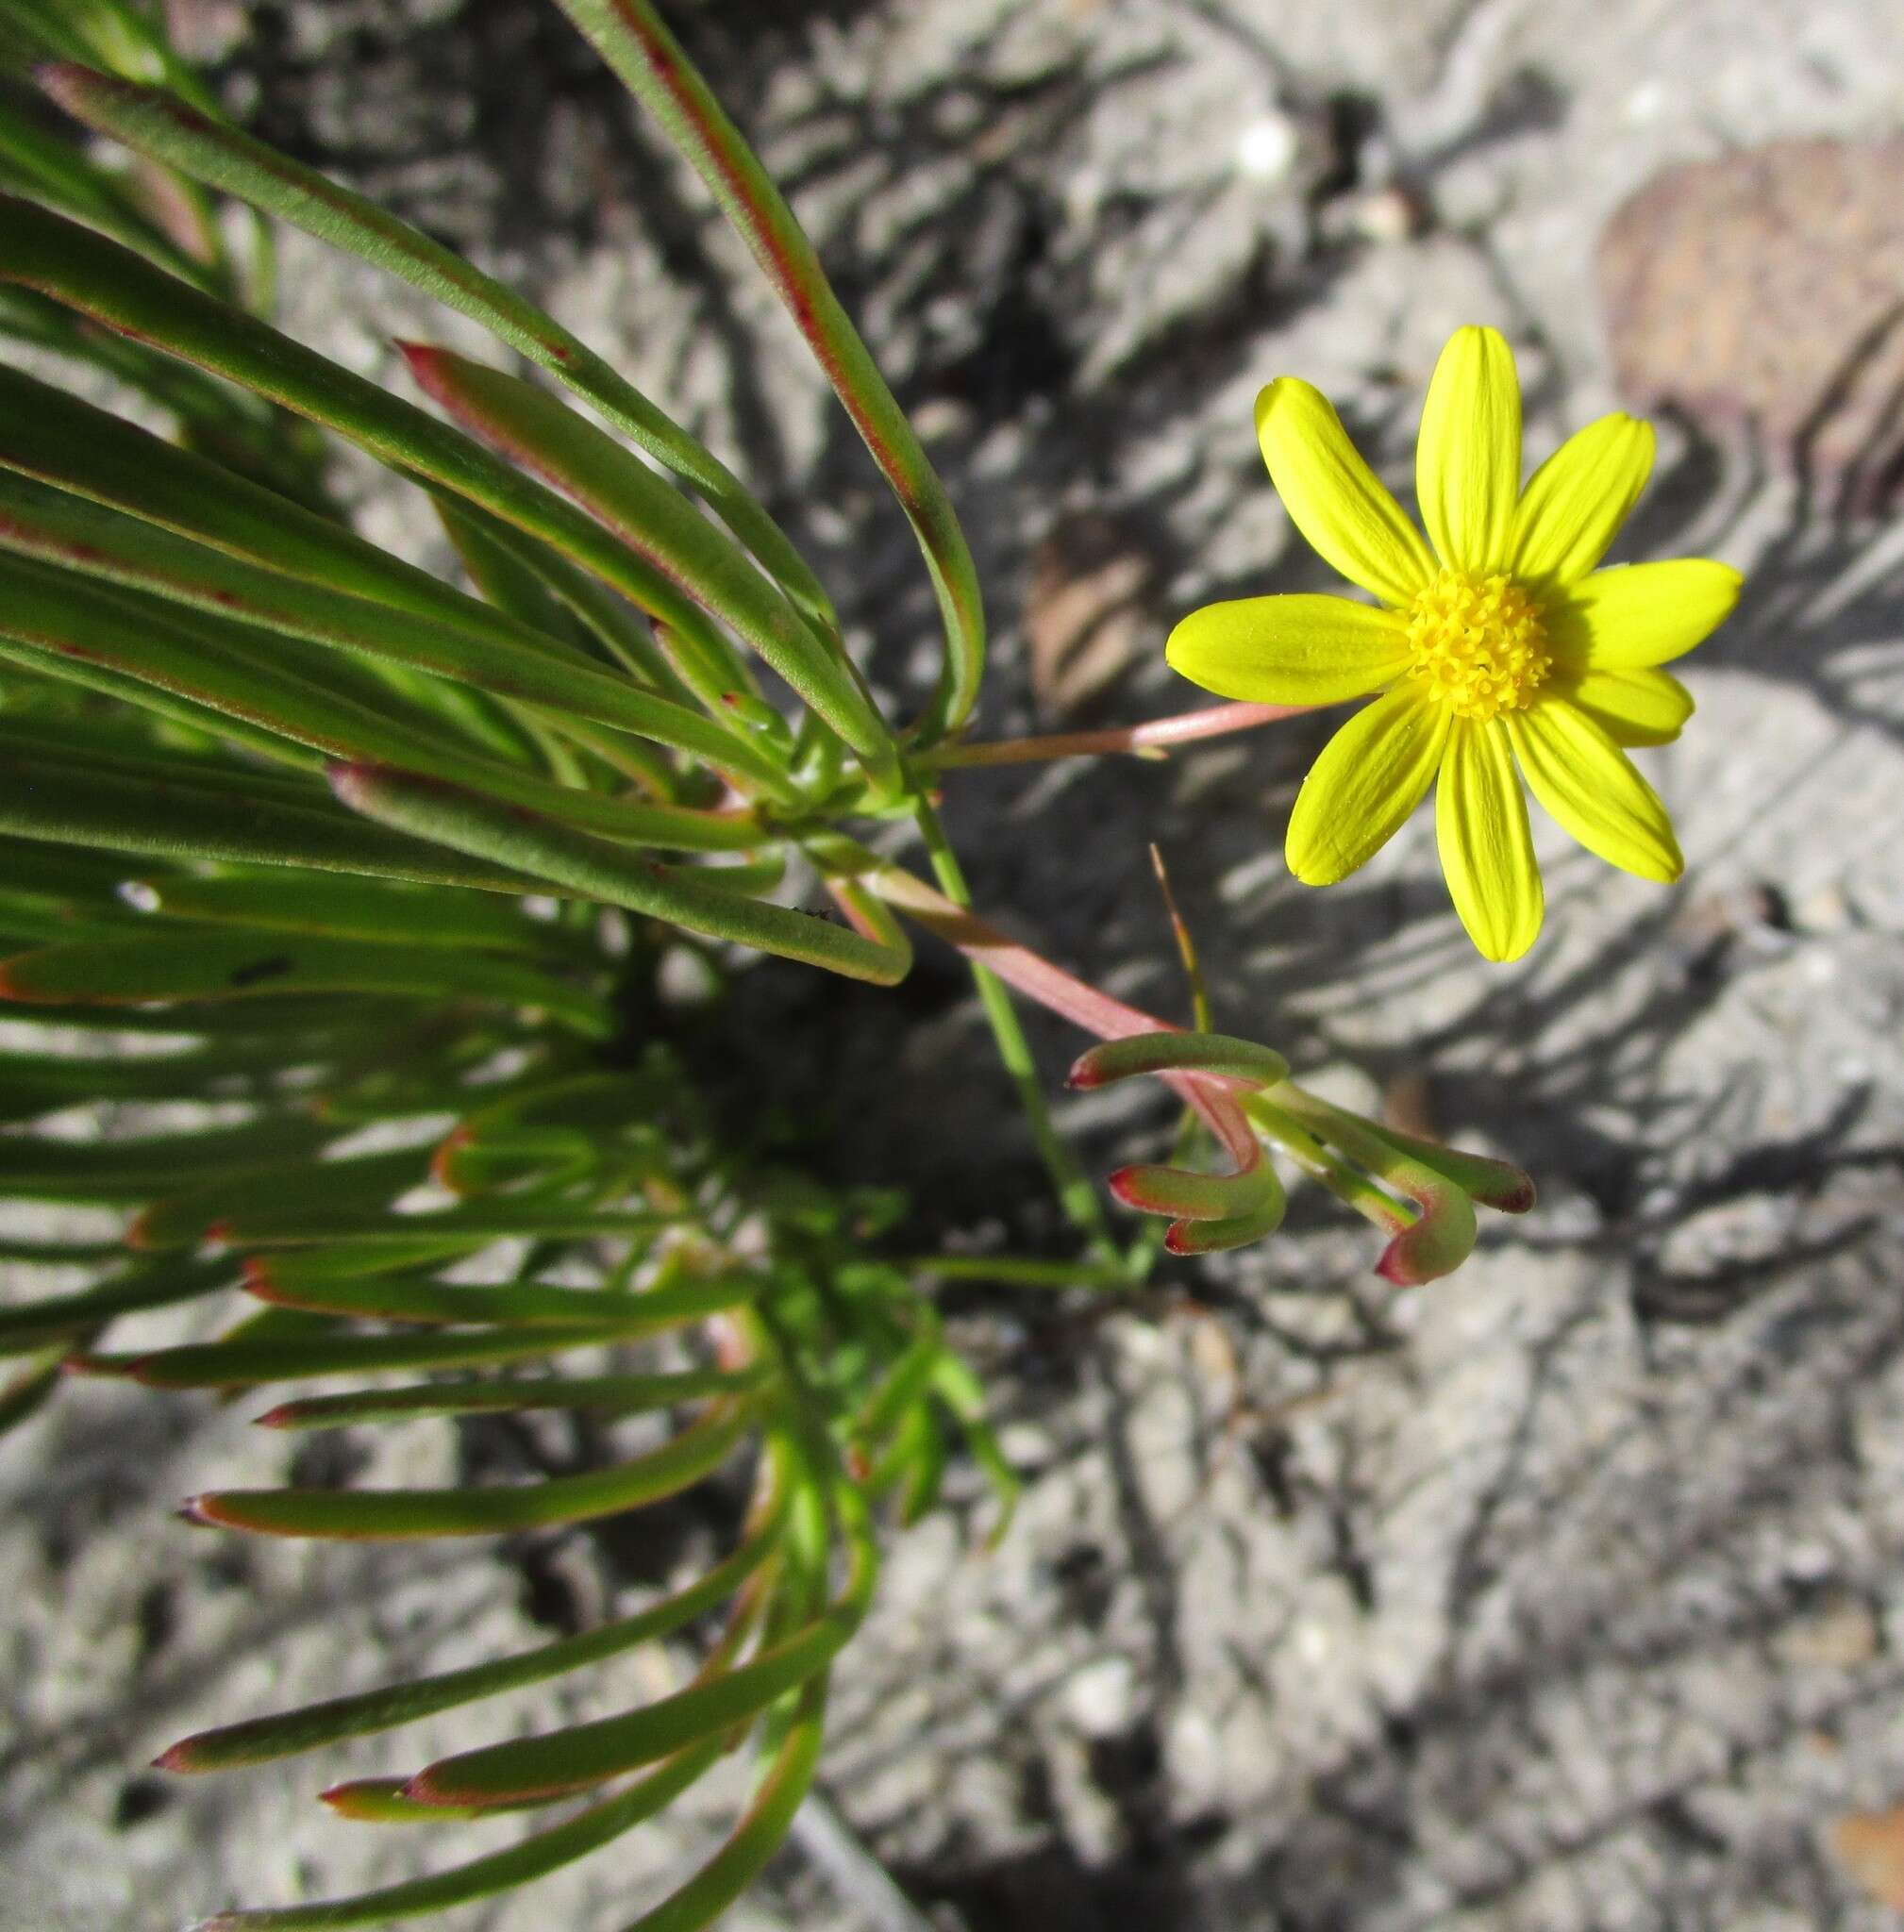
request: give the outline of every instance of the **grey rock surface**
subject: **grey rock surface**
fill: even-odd
[[[1144,847],[1161,841],[1227,1028],[1276,1042],[1326,1091],[1371,1105],[1404,1082],[1441,1132],[1523,1160],[1545,1197],[1448,1282],[1398,1296],[1370,1274],[1377,1238],[1305,1193],[1275,1242],[1170,1278],[1137,1308],[974,1301],[957,1326],[991,1377],[1028,1493],[1009,1539],[987,1556],[977,1498],[895,1542],[881,1604],[841,1683],[827,1790],[855,1832],[945,1927],[1346,1932],[1876,1932],[1896,1923],[1829,1850],[1831,1821],[1904,1799],[1904,545],[1675,425],[1620,557],[1717,554],[1750,573],[1740,617],[1684,668],[1700,708],[1680,743],[1642,758],[1679,821],[1689,874],[1663,892],[1546,839],[1549,929],[1521,966],[1481,965],[1446,906],[1425,818],[1347,885],[1313,894],[1282,870],[1281,823],[1328,719],[1146,765],[970,774],[946,803],[982,905],[1088,975],[1170,1014],[1183,998]],[[1521,358],[1532,457],[1618,398],[1595,275],[1606,219],[1660,169],[1779,138],[1886,136],[1904,108],[1904,8],[1895,0],[907,0],[756,5],[676,9],[740,120],[760,142],[943,467],[988,581],[996,637],[986,736],[1184,708],[1157,647],[1174,616],[1217,595],[1329,587],[1269,491],[1249,427],[1256,387],[1281,372],[1316,381],[1398,488],[1433,355],[1458,323],[1498,324]],[[168,1518],[185,1491],[277,1473],[235,1414],[89,1389],[4,1452],[6,1924],[162,1932],[228,1899],[278,1899],[409,1870],[413,1840],[331,1824],[307,1769],[175,1787],[136,1769],[182,1727],[535,1638],[521,1551],[434,1559],[230,1549]],[[526,280],[755,481],[824,569],[883,693],[903,711],[929,686],[931,602],[904,526],[791,331],[701,193],[549,9],[505,0],[290,0],[250,8],[228,76],[265,129]],[[843,1171],[911,1184],[944,1228],[1040,1238],[1029,1154],[956,972],[929,956],[901,997],[759,974],[745,1022],[778,1045],[769,1096],[828,1117]],[[1026,641],[1053,532],[1082,518],[1114,526],[1138,622],[1127,670],[1097,695],[1044,691]],[[356,367],[391,373],[392,335],[483,343],[381,279],[295,241],[287,248],[288,326]],[[495,1932],[624,1926],[713,1826],[699,1815],[463,1923]],[[796,1848],[731,1924],[856,1927],[862,1908]],[[1162,1111],[1124,1094],[1067,1106],[1094,1167],[1163,1141]],[[367,528],[446,568],[416,501],[352,471]],[[655,1581],[584,1542],[568,1558],[595,1602],[628,1602]],[[1077,1040],[1035,1030],[1054,1089]]]

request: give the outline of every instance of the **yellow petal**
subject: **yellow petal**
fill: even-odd
[[[1417,496],[1426,531],[1444,565],[1482,575],[1505,569],[1520,485],[1522,413],[1521,396],[1512,352],[1502,335],[1491,328],[1469,326],[1458,330],[1441,353],[1425,402],[1416,453]]]
[[[1531,791],[1544,808],[1578,841],[1617,868],[1663,883],[1679,878],[1684,865],[1663,805],[1604,728],[1563,696],[1544,696],[1527,709],[1507,714],[1514,750]]]
[[[1404,511],[1354,449],[1333,407],[1311,385],[1285,376],[1265,386],[1256,401],[1256,425],[1260,444],[1274,484],[1297,528],[1315,551],[1343,575],[1394,607],[1406,606],[1435,573],[1432,556]]]
[[[1653,461],[1654,437],[1650,425],[1617,411],[1588,425],[1564,441],[1531,476],[1517,508],[1511,540],[1510,570],[1518,578],[1560,586],[1573,584],[1596,567],[1645,486]]]
[[[1522,957],[1537,938],[1544,917],[1544,892],[1532,845],[1526,804],[1514,767],[1508,733],[1496,721],[1454,720],[1436,787],[1436,829],[1440,857],[1456,910],[1478,949],[1490,960],[1504,962]]]
[[[1663,671],[1645,669],[1632,671],[1591,670],[1583,677],[1562,686],[1564,695],[1605,729],[1615,743],[1624,746],[1663,744],[1676,739],[1695,708],[1692,696],[1678,680]]]
[[[1330,595],[1275,595],[1216,603],[1189,614],[1176,626],[1165,645],[1166,661],[1190,681],[1226,697],[1279,705],[1328,705],[1380,690],[1407,671],[1410,659],[1406,624],[1397,614]]]
[[[1629,670],[1666,663],[1695,647],[1725,620],[1736,603],[1742,579],[1737,570],[1706,559],[1678,559],[1624,566],[1596,572],[1548,601],[1547,625],[1550,642],[1567,662],[1598,668]]]
[[[1441,759],[1451,714],[1445,706],[1420,698],[1411,683],[1392,691],[1357,712],[1335,733],[1306,777],[1293,810],[1286,840],[1286,858],[1292,872],[1307,885],[1336,883],[1361,866],[1393,836],[1426,793]]]

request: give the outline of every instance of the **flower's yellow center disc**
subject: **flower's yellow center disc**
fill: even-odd
[[[1409,611],[1410,675],[1461,716],[1486,722],[1501,711],[1525,708],[1552,667],[1539,608],[1513,579],[1500,575],[1478,577],[1445,570],[1418,594]]]

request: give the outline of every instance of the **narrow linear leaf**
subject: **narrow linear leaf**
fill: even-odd
[[[984,617],[976,569],[949,499],[909,422],[827,281],[817,256],[781,194],[647,0],[558,0],[564,12],[650,111],[704,181],[792,314],[913,526],[939,600],[948,647],[939,691],[918,735],[925,744],[960,728],[975,704],[985,660]]]
[[[533,1797],[554,1798],[580,1790],[743,1724],[823,1670],[852,1634],[849,1619],[824,1617],[747,1664],[702,1680],[626,1714],[441,1758],[411,1779],[405,1793],[426,1804],[479,1805]]]
[[[685,1752],[621,1793],[552,1828],[448,1872],[398,1884],[349,1898],[295,1907],[230,1911],[203,1922],[196,1932],[340,1932],[440,1911],[510,1890],[587,1856],[660,1811],[701,1777],[722,1756],[723,1746],[718,1740]]]
[[[146,1387],[172,1390],[235,1389],[331,1374],[464,1368],[540,1359],[573,1349],[628,1339],[628,1325],[606,1322],[595,1328],[573,1327],[396,1336],[335,1335],[301,1340],[243,1340],[188,1345],[136,1354],[89,1355],[76,1357],[71,1365],[75,1373],[128,1377]]]
[[[333,791],[350,808],[397,829],[511,868],[527,870],[588,896],[701,933],[878,984],[895,984],[910,967],[910,946],[894,924],[878,939],[838,929],[825,921],[709,886],[693,871],[668,867],[529,812],[502,808],[471,791],[360,762],[332,768]]]
[[[477,783],[492,796],[635,843],[709,850],[747,850],[764,839],[759,824],[745,815],[637,804],[557,785],[470,755],[392,717],[393,694],[382,705],[358,701],[273,665],[271,635],[202,613],[178,624],[159,600],[116,588],[106,591],[33,560],[0,556],[0,633],[59,663],[75,658],[89,675],[101,668],[152,685],[300,745],[343,758],[376,757],[418,773]]]
[[[333,1214],[345,1210],[378,1210],[424,1177],[419,1149],[408,1148],[328,1160],[312,1158],[322,1141],[316,1140],[295,1162],[262,1158],[246,1166],[197,1163],[161,1188],[148,1191],[148,1203],[126,1233],[129,1245],[147,1251],[193,1246],[249,1213],[276,1209],[289,1197]],[[312,1115],[316,1132],[326,1140],[334,1129]]]
[[[718,1468],[748,1432],[754,1410],[743,1401],[712,1404],[706,1415],[659,1449],[607,1469],[500,1490],[269,1491],[211,1492],[190,1498],[184,1508],[192,1519],[205,1524],[289,1537],[366,1541],[496,1534],[598,1519],[640,1507],[693,1485]]]
[[[48,1005],[17,1008],[5,1015],[9,1025],[44,1027],[62,1036],[88,1035],[109,1051],[113,1037],[128,1033],[162,1036],[175,1044],[214,1032],[221,1042],[275,1041],[281,1059],[290,1062],[348,1047],[368,1048],[376,1041],[398,1037],[397,1028],[414,1025],[414,1007],[396,1000],[376,1000],[343,1003],[326,997],[310,997],[187,1016],[172,1010],[117,1008],[107,1010],[80,1005]]]
[[[0,884],[0,940],[8,948],[53,943],[65,940],[109,940],[126,931],[124,916],[110,908],[91,908],[67,896],[11,890]]]
[[[439,1812],[403,1796],[403,1779],[396,1777],[375,1777],[342,1781],[321,1791],[319,1800],[336,1815],[354,1823],[379,1824],[437,1824],[497,1817],[511,1811],[543,1808],[538,1805],[483,1807]]]
[[[182,933],[158,933],[53,947],[0,960],[0,1001],[122,1004],[165,1001],[218,1001],[322,992],[366,993],[440,1001],[470,999],[540,1008],[556,1023],[588,1039],[610,1039],[617,1026],[612,1008],[597,995],[525,966],[484,957],[446,956],[442,948],[388,945],[284,934],[209,929]]]
[[[526,1652],[200,1733],[171,1747],[156,1763],[170,1772],[200,1774],[279,1759],[352,1738],[382,1732],[454,1707],[571,1674],[681,1629],[727,1599],[772,1555],[785,1498],[761,1514],[757,1525],[730,1554],[693,1583],[634,1614]]]
[[[283,791],[269,789],[260,774],[188,760],[90,761],[21,749],[19,737],[0,730],[0,832],[64,847],[84,846],[144,857],[264,864],[421,883],[463,886],[492,893],[564,893],[566,890],[400,834],[340,808],[326,788],[304,784]]]
[[[456,1384],[430,1383],[392,1390],[303,1399],[283,1404],[255,1418],[259,1425],[284,1430],[322,1430],[366,1424],[399,1423],[422,1418],[558,1409],[626,1416],[689,1401],[757,1391],[767,1378],[761,1369],[740,1370],[695,1370],[580,1377],[500,1378]]]
[[[77,0],[77,4],[49,7],[44,0],[0,0],[0,16],[28,37],[30,43],[56,57],[91,63],[135,81],[161,83],[179,95],[210,112],[214,100],[197,73],[176,53],[164,33],[138,7],[125,0]]]
[[[827,1684],[823,1676],[807,1685],[774,1759],[747,1810],[724,1846],[691,1881],[630,1924],[626,1932],[702,1932],[752,1885],[785,1840],[816,1776],[823,1743]]]
[[[869,770],[896,783],[895,748],[843,644],[819,638],[786,600],[784,593],[671,488],[599,429],[544,390],[444,349],[405,342],[402,347],[418,383],[465,427],[577,502],[706,609],[724,618],[867,763]]]
[[[115,177],[89,162],[81,150],[25,116],[8,103],[0,102],[0,171],[36,199],[95,228],[159,264],[169,272],[214,293],[219,290],[219,277],[206,263],[187,254],[153,225]]]
[[[137,881],[125,890],[137,907],[165,919],[346,940],[403,946],[546,954],[567,936],[562,929],[526,918],[518,908],[484,895],[443,888],[426,893],[388,890],[337,878],[290,879],[175,874]]]
[[[693,711],[536,641],[492,635],[335,591],[224,556],[201,543],[25,478],[0,478],[0,545],[25,556],[144,591],[215,616],[240,619],[272,632],[418,670],[516,702],[543,706],[684,750],[747,779],[783,803],[800,803],[800,795],[776,765],[737,734]]]
[[[502,519],[553,542],[692,642],[703,674],[695,690],[716,705],[723,691],[745,684],[745,673],[725,635],[692,598],[582,510],[496,458],[468,436],[301,345],[259,320],[205,296],[115,243],[27,203],[0,195],[0,278],[17,281],[99,321],[242,386],[343,436],[397,471],[472,499]]]
[[[326,1267],[338,1267],[345,1250],[355,1247],[407,1253],[429,1243],[447,1253],[474,1251],[505,1239],[572,1241],[649,1237],[676,1224],[679,1215],[657,1211],[596,1211],[570,1205],[511,1200],[466,1205],[423,1213],[393,1214],[386,1211],[314,1211],[303,1203],[281,1203],[275,1208],[249,1209],[231,1218],[222,1232],[226,1243],[239,1247],[319,1246],[328,1252],[321,1257],[295,1257],[300,1263],[320,1257]]]
[[[829,601],[795,548],[726,467],[594,352],[522,296],[374,203],[169,96],[68,64],[42,70],[40,82],[70,113],[129,146],[382,268],[479,323],[497,338],[549,371],[698,491],[735,534],[823,626],[836,625]]]
[[[112,698],[138,712],[152,714],[306,774],[322,769],[321,755],[251,721],[176,691],[93,662],[77,651],[54,652],[40,643],[19,642],[0,627],[0,661],[25,671],[33,679],[72,685]]]
[[[331,1135],[317,1124],[295,1116],[253,1120],[242,1125],[92,1142],[14,1135],[0,1137],[0,1191],[16,1199],[65,1203],[137,1204],[196,1179],[209,1169],[243,1172],[310,1158]],[[6,962],[0,962],[0,986],[4,986]]]
[[[289,491],[294,487],[288,456],[276,440],[280,418],[261,400],[125,337],[101,330],[63,306],[23,287],[0,286],[0,334],[105,374],[192,426],[200,437],[216,436],[269,473],[285,472],[268,486]],[[14,383],[28,383],[33,379],[9,371]]]
[[[499,571],[508,569],[533,581],[615,662],[643,684],[685,706],[695,702],[695,693],[661,648],[647,619],[635,607],[550,544],[493,517],[473,505],[437,492],[434,498],[440,517],[470,573],[493,602],[502,602],[492,590]]]
[[[181,1093],[223,1098],[244,1096],[283,1070],[284,1053],[261,1053],[256,1042],[231,1042],[208,1041],[182,1051],[106,1058],[57,1053],[0,1052],[0,1108],[24,1095],[31,1111],[105,1101],[156,1101],[178,1098]]]
[[[233,1273],[228,1264],[173,1262],[140,1265],[91,1289],[0,1307],[0,1356],[36,1350],[84,1333],[121,1315],[175,1305],[201,1297],[233,1285]]]
[[[50,1266],[89,1265],[123,1257],[123,1245],[117,1241],[41,1241],[0,1235],[0,1260],[23,1264]]]
[[[0,366],[0,465],[276,573],[431,620],[461,635],[499,646],[556,654],[562,644],[373,544],[332,520],[285,502],[279,494],[22,373]],[[168,358],[168,366],[197,373]]]
[[[287,1286],[275,1278],[271,1260],[259,1257],[247,1269],[246,1291],[261,1301],[332,1314],[397,1322],[595,1326],[612,1321],[647,1333],[703,1319],[744,1304],[759,1291],[759,1279],[740,1272],[713,1279],[681,1282],[643,1291],[575,1289],[532,1282],[475,1286],[406,1276]]]

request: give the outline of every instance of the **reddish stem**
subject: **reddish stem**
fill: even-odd
[[[911,874],[891,866],[868,880],[881,898],[906,911],[914,921],[992,972],[1003,982],[1100,1039],[1111,1041],[1140,1034],[1184,1030],[1108,995],[1014,941]],[[1248,1170],[1260,1156],[1259,1141],[1231,1095],[1248,1085],[1215,1075],[1173,1071],[1161,1076],[1206,1121],[1242,1170]]]

